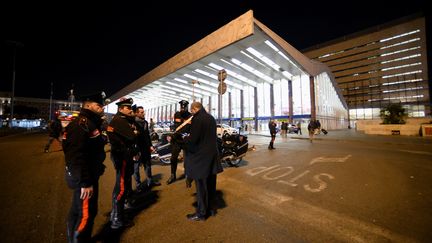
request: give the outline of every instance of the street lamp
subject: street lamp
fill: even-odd
[[[22,47],[25,46],[21,43],[16,41],[8,40],[5,42],[9,44],[9,45],[13,45],[14,49],[13,50],[13,71],[12,82],[12,86],[11,105],[11,110],[9,127],[12,127],[12,122],[14,115],[14,103],[15,87],[16,69],[16,55],[17,49],[18,47]]]

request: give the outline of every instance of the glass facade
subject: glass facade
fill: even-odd
[[[222,122],[236,128],[242,126],[250,132],[259,132],[268,130],[268,123],[270,119],[275,119],[280,122],[289,120],[289,96],[290,92],[289,87],[289,80],[285,79],[274,80],[273,85],[267,82],[258,83],[256,88],[245,84],[243,90],[232,88],[222,96]],[[337,94],[328,73],[322,73],[314,77],[315,95],[315,103],[316,117],[326,129],[338,129],[347,127],[347,112]],[[303,73],[292,77],[292,86],[293,120],[307,123],[311,116],[311,109],[310,78],[307,74]],[[178,105],[167,105],[156,108],[152,108],[147,111],[147,119],[152,118],[157,122],[171,122]],[[214,94],[201,99],[205,109],[219,122],[219,94]],[[379,109],[359,109],[350,111],[350,115],[357,111],[356,116],[371,117],[379,116]],[[412,116],[418,115],[415,110],[410,112]],[[255,107],[257,107],[257,114],[255,114]],[[274,114],[272,114],[272,106],[274,109]],[[243,100],[243,108],[240,102]],[[273,92],[273,101],[271,97]]]

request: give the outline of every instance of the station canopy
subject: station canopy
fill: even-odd
[[[107,107],[110,113],[116,113],[115,102],[122,97],[132,97],[136,103],[148,109],[176,103],[183,99],[190,100],[197,100],[218,94],[218,72],[223,69],[228,73],[225,82],[227,86],[227,92],[236,89],[242,90],[247,86],[256,86],[260,83],[266,82],[271,84],[276,80],[292,80],[293,76],[298,76],[302,75],[313,76],[326,72],[330,77],[334,87],[341,101],[345,103],[340,91],[337,86],[329,68],[323,64],[309,59],[268,28],[253,17],[253,11],[250,10],[173,57],[133,82],[110,97],[113,102]]]

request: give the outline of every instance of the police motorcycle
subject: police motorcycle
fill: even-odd
[[[166,164],[170,164],[171,156],[171,152],[172,148],[171,147],[172,133],[168,132],[169,133],[163,133],[161,136],[160,142],[159,142],[155,145],[154,146],[155,149],[151,155],[152,160],[158,160],[162,163]]]
[[[192,116],[185,121],[173,132],[169,132],[163,133],[161,137],[161,141],[157,144],[155,146],[155,151],[152,153],[151,158],[159,161],[165,164],[170,164],[171,162],[171,157],[172,153],[171,152],[172,150],[171,141],[175,140],[177,143],[182,144],[183,142],[183,137],[187,135],[188,134],[184,134],[177,132],[192,120],[193,116]]]
[[[226,163],[227,165],[236,167],[242,160],[248,150],[248,140],[246,135],[234,134],[225,133],[222,138],[218,138],[218,144],[220,156],[221,163]]]

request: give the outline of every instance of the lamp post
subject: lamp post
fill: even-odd
[[[53,88],[53,82],[51,82],[51,87],[50,96],[49,111],[49,121],[53,120],[52,119],[52,104]]]
[[[23,47],[23,44],[19,42],[10,40],[7,40],[6,42],[14,47],[13,52],[13,69],[12,82],[12,86],[11,105],[11,109],[10,118],[9,127],[12,127],[12,122],[14,115],[14,103],[15,87],[16,69],[16,56],[17,48],[19,47]]]

